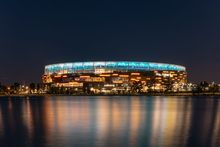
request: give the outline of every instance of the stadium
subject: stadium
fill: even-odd
[[[129,93],[155,91],[164,91],[176,89],[177,90],[181,85],[186,84],[187,80],[187,75],[186,68],[183,66],[171,64],[148,62],[141,62],[119,61],[114,62],[81,62],[65,63],[53,64],[45,66],[45,71],[43,77],[42,76],[43,83],[50,85],[52,87],[61,87],[69,89],[73,92],[91,93]]]

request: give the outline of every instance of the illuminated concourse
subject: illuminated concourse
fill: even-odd
[[[53,87],[60,87],[68,89],[73,92],[92,93],[110,93],[115,94],[147,92],[154,91],[161,92],[171,90],[178,90],[179,87],[187,82],[187,77],[186,68],[179,65],[159,63],[145,62],[136,62],[120,61],[115,62],[82,62],[66,63],[54,64],[45,66],[45,72],[42,78],[43,82]]]

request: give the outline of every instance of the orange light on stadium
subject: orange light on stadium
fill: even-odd
[[[90,76],[80,76],[80,78],[90,78]]]
[[[123,77],[126,78],[130,76],[128,75],[119,75],[119,77]]]
[[[101,74],[100,77],[110,77],[110,75],[108,74]]]
[[[118,74],[112,74],[112,76],[118,76]]]
[[[141,74],[139,73],[131,73],[131,75],[134,75],[139,76]]]
[[[118,81],[113,81],[114,84],[119,84],[123,83],[123,81],[117,80]]]

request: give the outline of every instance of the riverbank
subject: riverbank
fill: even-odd
[[[212,93],[195,93],[189,92],[185,92],[183,93],[152,93],[136,94],[14,94],[0,95],[0,97],[36,97],[45,96],[43,97],[48,96],[220,96],[220,92]]]

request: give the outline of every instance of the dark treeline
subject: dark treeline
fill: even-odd
[[[8,86],[0,84],[0,93],[1,95],[20,94],[56,94],[75,95],[79,94],[83,95],[107,94],[101,91],[101,90],[97,93],[96,93],[90,89],[92,88],[88,84],[84,84],[83,87],[78,88],[76,87],[67,87],[59,86],[61,87],[54,86],[51,84],[35,83],[31,83],[28,85],[23,85],[19,83],[16,82]],[[182,93],[186,92],[197,93],[216,93],[220,92],[220,87],[218,84],[214,83],[209,83],[205,81],[204,81],[197,84],[193,84],[185,85],[182,89],[178,89],[174,91],[173,88],[172,83],[171,85],[167,85],[165,90],[162,91],[157,89],[152,88],[154,86],[150,85],[147,85],[151,87],[144,91],[144,87],[146,87],[146,85],[144,85],[140,82],[135,82],[130,85],[130,89],[126,90],[127,87],[123,87],[119,90],[109,93],[108,94],[118,94],[122,95],[131,94],[141,94],[162,93]]]
[[[21,84],[17,82],[14,83],[10,85],[7,85],[7,86],[0,83],[0,94],[28,94],[37,93],[41,93],[45,91],[45,85],[41,83],[31,83],[28,85]]]

